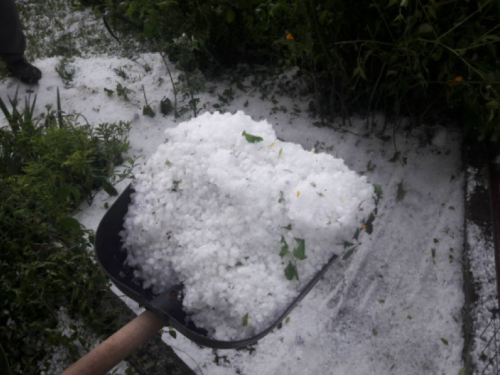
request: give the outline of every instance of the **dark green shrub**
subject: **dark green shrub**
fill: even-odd
[[[2,302],[0,312],[0,342],[12,373],[39,374],[39,364],[47,360],[47,350],[54,346],[63,345],[75,356],[79,356],[75,343],[78,338],[76,333],[70,338],[64,337],[57,328],[59,311],[63,307],[70,316],[86,319],[95,319],[94,309],[108,288],[108,281],[96,263],[90,248],[93,235],[70,216],[80,203],[91,200],[95,193],[93,189],[103,187],[111,193],[117,193],[108,178],[114,171],[114,165],[123,162],[122,153],[128,149],[127,139],[129,123],[102,124],[93,129],[90,125],[78,126],[76,117],[63,116],[59,107],[58,111],[48,111],[44,119],[33,120],[34,103],[30,106],[26,100],[25,111],[18,110],[18,103],[14,98],[12,111],[0,99],[0,105],[9,122],[9,127],[0,129],[0,296]]]
[[[256,0],[237,0],[232,2],[217,0],[200,1],[196,0],[179,1],[137,0],[119,1],[109,0],[100,2],[106,4],[109,15],[126,19],[140,30],[144,36],[156,41],[181,68],[189,72],[200,69],[206,72],[213,72],[225,66],[231,66],[241,62],[260,63],[271,62],[274,49],[271,43],[281,35],[285,36],[278,23],[274,23],[270,14],[270,3]],[[176,43],[185,33],[192,43]]]
[[[496,140],[500,134],[499,89],[500,76],[499,59],[496,46],[500,40],[500,1],[486,0],[465,2],[406,0],[346,2],[339,0],[322,1],[293,1],[294,6],[289,8],[287,15],[292,22],[289,28],[294,37],[294,41],[280,41],[288,45],[291,61],[311,73],[317,81],[318,90],[328,98],[340,97],[339,92],[348,101],[353,100],[360,107],[370,110],[382,109],[389,113],[410,115],[419,120],[428,119],[430,115],[443,112],[460,120],[472,135]],[[322,104],[332,107],[336,100],[328,100]],[[340,110],[341,103],[336,103]]]
[[[295,65],[301,68],[300,75],[309,78],[318,98],[314,106],[324,115],[333,115],[350,109],[363,110],[368,113],[381,109],[387,113],[410,115],[418,121],[435,119],[437,115],[444,114],[459,120],[468,134],[479,138],[496,140],[500,134],[500,65],[497,47],[500,40],[500,2],[493,0],[452,1],[438,0],[362,0],[349,2],[342,0],[295,0],[257,1],[189,0],[180,2],[169,0],[106,0],[107,14],[122,18],[136,25],[142,34],[155,41],[183,71],[189,73],[199,69],[209,74],[219,71],[221,67],[232,66],[238,63],[283,64]],[[191,43],[176,43],[184,33]]]

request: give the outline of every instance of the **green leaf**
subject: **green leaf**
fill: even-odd
[[[151,117],[151,118],[155,117],[155,113],[152,108],[148,105],[145,105],[143,108],[143,115],[146,116]]]
[[[292,230],[292,224],[288,224],[287,226],[283,227],[283,229],[290,230],[288,231]]]
[[[159,9],[162,10],[166,10],[172,5],[177,5],[178,3],[179,2],[175,1],[169,0],[171,1],[164,1],[160,3],[157,4]]]
[[[448,339],[447,341],[445,338],[440,338],[440,339],[444,345],[447,345],[445,346],[449,345]]]
[[[458,373],[457,375],[464,375],[466,374],[465,369],[466,368],[461,368]]]
[[[438,47],[437,49],[436,47],[436,52],[434,52],[431,56],[432,60],[437,61],[439,61],[441,58],[443,54],[443,49]]]
[[[280,197],[278,201],[278,203],[283,203],[284,201],[284,195],[283,191],[280,191]]]
[[[300,260],[303,260],[307,258],[307,257],[305,254],[305,243],[304,239],[299,238],[295,238],[296,242],[297,242],[297,246],[293,251],[293,256],[296,258]]]
[[[59,200],[61,203],[65,203],[67,202],[71,195],[72,191],[71,187],[67,186],[63,186],[58,189],[56,195]]]
[[[248,325],[249,314],[247,313],[242,319],[242,326],[244,326],[244,327]]]
[[[5,103],[0,97],[0,108],[5,116],[9,123],[11,123],[13,122],[12,117],[12,115],[5,104]]]
[[[243,265],[244,264],[240,261],[238,261],[235,265],[235,267],[238,267]]]
[[[400,156],[400,152],[395,152],[393,156],[389,161],[390,162],[394,162],[398,161]]]
[[[432,26],[428,23],[424,23],[418,27],[417,33],[422,34],[430,33],[434,31],[433,30]]]
[[[62,115],[62,110],[60,97],[59,88],[57,88],[57,100],[56,98],[57,104],[57,119],[60,130],[61,129],[64,127],[64,123]]]
[[[176,331],[174,330],[169,330],[169,335],[175,339],[176,339],[177,335],[176,336]]]
[[[374,202],[377,207],[384,193],[382,190],[382,187],[379,185],[375,184],[374,183],[373,188],[375,192],[375,197],[374,195],[373,200]]]
[[[178,192],[179,190],[179,184],[183,181],[181,180],[173,180],[173,185],[171,189],[172,192]]]
[[[373,336],[377,336],[378,334],[378,332],[376,328],[373,328],[372,330],[372,334]]]
[[[346,248],[349,247],[354,245],[354,244],[347,241],[344,241],[343,245],[345,249]]]
[[[290,322],[291,318],[288,316],[287,318],[286,316],[285,323],[286,324],[288,324]]]
[[[290,253],[288,244],[283,236],[281,236],[281,241],[280,239],[281,246],[281,250],[279,254],[282,259],[285,256]]]
[[[398,202],[402,201],[404,198],[406,194],[406,191],[403,186],[403,181],[401,181],[397,186],[397,194],[396,198]]]
[[[159,27],[158,14],[156,11],[151,11],[150,9],[150,12],[149,17],[146,18],[143,25],[143,35],[147,37],[148,38],[152,38],[157,31]]]
[[[170,99],[165,97],[160,102],[160,112],[164,115],[168,115],[172,112],[174,108]]]
[[[61,229],[69,231],[79,230],[80,228],[80,223],[75,219],[71,217],[66,216],[59,219],[58,223],[61,228]]]
[[[488,102],[487,101],[486,106],[491,109],[496,109],[500,108],[500,102],[495,100],[493,100]]]
[[[434,8],[437,5],[435,4],[427,6],[424,7],[424,8],[429,14],[432,19],[437,20],[437,16],[436,12]]]
[[[106,88],[104,88],[104,90],[109,98],[110,97],[113,95],[114,91]]]
[[[292,280],[295,276],[298,280],[298,275],[297,270],[294,264],[290,261],[284,271],[285,276],[288,280]]]
[[[278,157],[281,157],[283,152],[283,150],[284,149],[280,148]]]
[[[247,142],[252,143],[257,143],[263,141],[263,138],[258,136],[252,135],[245,132],[247,131],[243,131],[242,135],[246,138]]]
[[[103,182],[102,186],[106,193],[107,193],[111,196],[117,196],[118,194],[117,190],[115,189],[107,179],[104,179]]]
[[[354,238],[357,242],[359,239],[359,237],[361,230],[362,229],[358,228],[355,233],[353,237],[353,240]]]
[[[230,23],[234,22],[235,18],[235,14],[233,10],[231,9],[229,9],[226,14],[226,19],[228,23]]]
[[[363,69],[359,64],[355,69],[354,69],[352,78],[354,78],[359,75],[360,76],[364,79],[367,80],[366,75]]]
[[[373,230],[373,223],[375,219],[375,215],[372,213],[371,213],[367,222],[365,223],[366,229],[365,229],[368,234],[372,234]]]
[[[311,182],[310,185],[315,188],[316,188],[316,184],[313,182]]]
[[[356,248],[357,247],[354,247],[349,250],[343,255],[342,260],[346,260],[350,258],[353,254]]]

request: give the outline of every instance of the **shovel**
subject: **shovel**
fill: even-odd
[[[99,225],[96,234],[95,249],[98,261],[112,282],[126,295],[147,309],[144,312],[106,340],[66,370],[62,375],[93,375],[104,374],[112,368],[137,348],[149,340],[165,325],[170,325],[187,338],[202,346],[219,349],[236,349],[251,345],[255,343],[281,324],[294,308],[310,291],[337,258],[335,253],[309,283],[305,285],[299,294],[273,323],[261,332],[253,336],[242,340],[230,341],[223,341],[210,338],[205,330],[194,325],[183,308],[183,285],[176,285],[157,297],[150,289],[143,289],[143,281],[134,276],[134,269],[126,264],[127,251],[122,250],[122,241],[119,233],[123,230],[123,224],[131,199],[133,188],[129,185],[108,210]]]

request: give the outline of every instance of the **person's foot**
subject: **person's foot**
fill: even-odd
[[[26,84],[35,84],[39,81],[42,76],[42,74],[40,70],[26,61],[23,57],[22,59],[11,63],[7,63],[7,69],[10,74],[14,77],[18,78],[22,82]]]

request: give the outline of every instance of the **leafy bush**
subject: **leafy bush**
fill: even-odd
[[[130,124],[120,122],[116,124],[101,124],[95,128],[88,125],[77,125],[78,116],[64,116],[59,105],[56,111],[49,109],[43,119],[32,119],[36,100],[30,103],[26,99],[24,111],[20,111],[17,96],[11,102],[13,109],[9,110],[0,98],[0,106],[9,123],[8,127],[0,128],[0,240],[1,244],[0,261],[0,298],[2,305],[0,312],[0,344],[12,373],[39,374],[39,364],[47,360],[47,348],[62,344],[78,357],[73,343],[78,337],[66,338],[57,330],[59,309],[63,308],[70,316],[88,318],[95,317],[94,308],[108,288],[108,282],[89,251],[92,243],[92,233],[81,226],[71,215],[81,202],[92,200],[94,189],[102,187],[112,194],[116,194],[109,177],[114,171],[114,166],[123,162],[122,153],[128,149],[127,136]]]
[[[496,47],[500,41],[500,2],[493,0],[457,1],[435,0],[365,0],[347,2],[342,0],[295,0],[257,1],[189,0],[185,1],[161,0],[102,0],[99,4],[107,9],[108,14],[136,25],[144,35],[155,41],[183,71],[189,73],[199,69],[210,75],[236,63],[285,64],[299,66],[301,75],[310,79],[318,98],[313,106],[322,113],[333,116],[340,111],[345,112],[349,109],[363,109],[368,113],[382,109],[387,113],[410,115],[418,121],[431,119],[442,113],[460,120],[468,133],[475,137],[497,140],[500,135],[500,81],[499,58]],[[185,34],[190,43],[175,43]],[[92,0],[94,6],[100,0]]]
[[[444,1],[403,0],[346,2],[335,0],[320,3],[310,1],[294,1],[294,7],[290,7],[286,14],[298,25],[290,29],[295,39],[287,42],[291,59],[305,69],[315,72],[319,89],[331,99],[324,104],[331,107],[338,93],[344,93],[346,100],[352,100],[367,110],[382,109],[390,113],[411,115],[418,120],[427,119],[431,116],[444,111],[463,122],[465,130],[471,130],[474,136],[489,137],[495,140],[500,136],[499,86],[500,80],[496,45],[500,40],[499,20],[500,2],[491,0],[483,0],[466,2]],[[299,22],[306,15],[307,23]]]
[[[218,67],[233,65],[243,61],[263,63],[267,62],[272,51],[270,42],[278,36],[269,34],[277,33],[282,34],[277,24],[273,25],[270,13],[270,3],[266,1],[248,0],[237,0],[230,2],[218,0],[210,0],[206,1],[190,0],[185,1],[137,0],[120,1],[108,0],[100,2],[105,4],[109,15],[118,16],[137,26],[141,30],[143,35],[160,43],[167,49],[170,58],[177,62],[183,70],[192,71],[199,68],[207,72]],[[185,33],[193,43],[189,45],[175,43],[174,39],[181,38]]]

